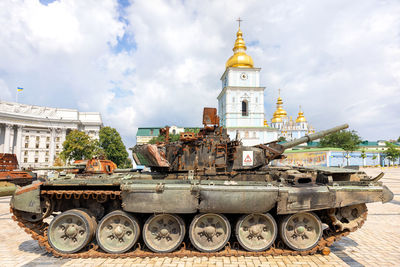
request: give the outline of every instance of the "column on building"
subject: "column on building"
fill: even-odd
[[[50,138],[49,155],[49,164],[51,167],[54,163],[55,149],[55,128],[51,128],[50,131]]]
[[[10,153],[10,144],[12,144],[12,140],[11,135],[12,125],[8,124],[6,124],[5,126],[5,130],[4,147],[4,153]]]
[[[22,143],[22,132],[23,126],[19,125],[17,126],[16,147],[16,156],[18,160],[19,163],[23,162],[22,161],[21,153]]]

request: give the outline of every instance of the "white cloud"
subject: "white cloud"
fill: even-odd
[[[134,1],[120,13],[116,1],[56,1],[46,6],[34,1],[0,2],[0,82],[1,98],[11,100],[12,96],[8,88],[22,86],[26,89],[20,96],[21,102],[42,105],[69,107],[102,112],[106,124],[118,128],[128,145],[133,144],[137,127],[173,124],[188,126],[200,126],[202,107],[217,106],[216,98],[220,91],[220,77],[224,70],[225,61],[231,56],[237,26],[235,20],[240,15],[244,20],[242,28],[249,52],[257,67],[262,67],[262,83],[266,88],[266,116],[269,121],[275,108],[277,89],[281,88],[286,110],[293,116],[297,115],[298,105],[302,104],[306,117],[318,130],[347,122],[366,139],[394,138],[400,135],[400,36],[400,3],[388,1],[306,1],[302,2],[284,1]],[[128,43],[118,43],[126,35]]]

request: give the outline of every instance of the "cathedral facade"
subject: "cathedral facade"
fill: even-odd
[[[244,145],[253,145],[270,142],[276,140],[282,135],[288,141],[302,136],[313,131],[306,120],[302,111],[300,111],[295,121],[290,117],[288,117],[286,111],[282,108],[283,102],[280,96],[278,97],[277,108],[271,120],[271,125],[268,126],[264,110],[264,93],[265,87],[260,86],[260,74],[261,68],[256,68],[251,57],[246,52],[246,47],[242,32],[239,26],[239,28],[233,50],[234,54],[226,61],[226,68],[221,78],[222,85],[222,89],[218,97],[218,109],[221,126],[225,127],[232,140],[236,138],[241,139]]]

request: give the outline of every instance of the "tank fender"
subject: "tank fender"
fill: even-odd
[[[394,196],[393,192],[390,190],[389,190],[387,186],[383,185],[382,199],[382,203],[386,203],[391,201],[392,199],[393,201]]]
[[[198,190],[190,184],[179,184],[157,183],[150,183],[146,184],[130,184],[121,186],[122,206],[124,210],[129,212],[150,213],[193,213],[197,211],[198,205]]]
[[[330,208],[334,206],[335,200],[335,193],[330,191],[327,186],[319,186],[311,187],[281,187],[279,190],[279,199],[277,207],[277,214],[286,214],[307,211]]]
[[[42,184],[42,182],[34,182],[33,184],[22,187],[19,187],[15,192],[10,202],[10,206],[15,209],[18,210],[33,213],[41,213],[40,196],[40,187]]]
[[[276,186],[254,185],[236,185],[235,182],[226,182],[222,185],[213,184],[212,182],[202,181],[203,184],[200,185],[200,198],[199,211],[202,212],[225,213],[265,213],[275,207],[278,196],[278,189]]]

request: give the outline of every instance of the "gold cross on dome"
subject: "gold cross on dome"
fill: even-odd
[[[279,87],[278,92],[279,97],[281,93],[281,89]]]
[[[240,27],[241,20],[242,21],[244,21],[240,19],[240,17],[235,21],[238,21],[239,25],[239,29]]]

